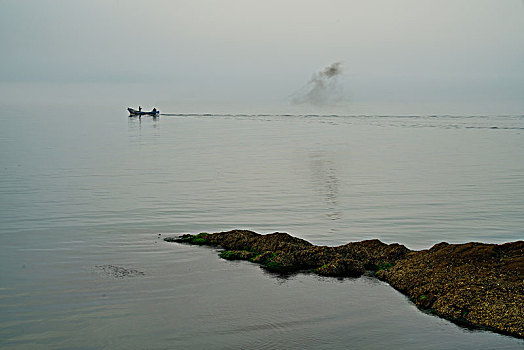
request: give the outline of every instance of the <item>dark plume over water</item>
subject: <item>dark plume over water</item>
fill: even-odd
[[[343,72],[342,62],[335,62],[322,70],[313,74],[313,75],[309,82],[293,96],[292,101],[295,104],[309,104],[319,106],[333,105],[341,101],[343,97],[343,88],[341,83],[339,82],[338,78]]]

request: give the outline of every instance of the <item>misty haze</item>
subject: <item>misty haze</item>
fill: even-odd
[[[523,349],[524,330],[523,249],[524,223],[524,2],[520,0],[332,0],[244,1],[231,0],[0,0],[0,349],[40,349]]]

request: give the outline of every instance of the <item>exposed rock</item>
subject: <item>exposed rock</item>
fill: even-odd
[[[405,257],[411,250],[404,246],[396,243],[390,244],[386,244],[376,239],[372,240],[367,240],[359,242],[352,242],[335,248],[340,254],[362,262],[368,269],[373,270],[379,269],[379,264],[389,263],[393,263]]]
[[[328,264],[322,266],[317,269],[316,272],[321,275],[327,276],[344,277],[359,277],[365,272],[364,265],[360,262],[356,260],[352,259],[348,259],[340,258],[332,261]]]
[[[520,337],[524,337],[524,241],[500,245],[475,243],[457,244],[440,243],[430,249],[412,253],[389,269],[377,272],[377,276],[408,296],[420,308],[427,309],[440,316],[456,322],[484,327]]]
[[[367,270],[376,271],[375,275],[406,295],[420,308],[429,310],[435,314],[458,323],[485,328],[524,339],[524,242],[520,241],[501,245],[476,243],[458,244],[440,243],[427,250],[412,251],[400,244],[386,244],[378,240],[369,240],[350,243],[336,247],[316,246],[304,240],[280,232],[264,235],[246,230],[234,230],[210,234],[186,235],[164,240],[192,244],[216,246],[228,249],[220,254],[225,259],[249,260],[271,271],[284,272],[307,270],[326,276],[349,277],[359,277]]]
[[[266,252],[258,254],[253,258],[249,260],[252,262],[257,263],[265,265],[266,264],[276,257],[276,253],[270,251],[266,251]]]

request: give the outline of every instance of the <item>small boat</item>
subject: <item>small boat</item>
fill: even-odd
[[[132,108],[127,108],[127,109],[130,114],[130,116],[138,116],[147,115],[155,117],[158,117],[160,113],[159,112],[155,107],[152,111],[146,111],[136,110]]]

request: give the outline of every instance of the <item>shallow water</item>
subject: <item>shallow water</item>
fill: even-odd
[[[0,346],[4,349],[70,349],[271,348],[446,349],[521,349],[523,341],[489,332],[468,330],[417,310],[404,296],[372,277],[339,280],[301,274],[285,278],[266,273],[253,263],[220,261],[215,250],[163,242],[161,237],[182,233],[246,228],[262,233],[284,231],[317,244],[334,245],[371,238],[400,243],[414,249],[425,249],[438,242],[506,242],[524,238],[524,116],[398,116],[240,115],[165,114],[156,120],[128,118],[122,108],[95,108],[88,111],[59,107],[43,112],[37,108],[6,106],[0,114]]]

